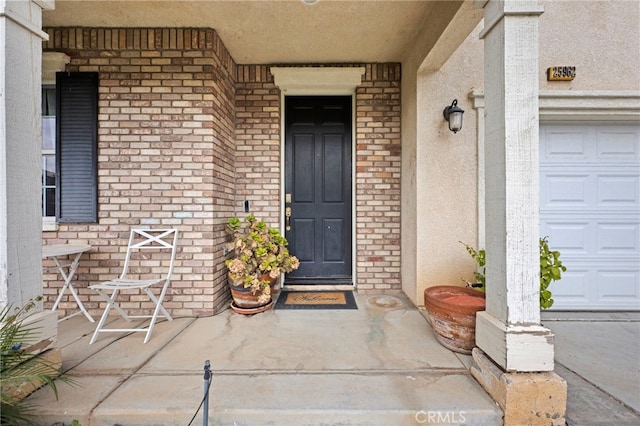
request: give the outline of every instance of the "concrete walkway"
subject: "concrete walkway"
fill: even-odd
[[[542,323],[555,333],[555,371],[566,380],[568,385],[567,424],[571,426],[610,425],[640,425],[640,312],[619,312],[615,313],[595,312],[542,312]]]
[[[78,382],[73,386],[60,383],[58,402],[49,388],[43,388],[28,398],[31,403],[38,404],[39,421],[45,425],[77,419],[81,425],[188,425],[204,394],[204,361],[210,360],[213,374],[209,402],[209,425],[402,425],[435,424],[497,425],[502,423],[502,412],[468,373],[469,357],[457,355],[439,345],[421,312],[401,296],[357,296],[358,310],[271,310],[255,316],[241,316],[229,310],[210,318],[184,318],[157,324],[149,343],[143,344],[143,332],[125,336],[118,334],[104,334],[92,345],[87,344],[95,326],[80,316],[59,323],[59,337],[64,370]],[[202,425],[202,414],[197,414],[193,424]]]

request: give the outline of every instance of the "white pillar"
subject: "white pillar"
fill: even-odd
[[[42,221],[41,204],[41,140],[40,117],[42,40],[48,36],[41,30],[42,8],[53,6],[53,2],[44,0],[36,1],[14,1],[0,0],[0,246],[0,307],[6,304],[21,306],[42,293],[41,226]]]
[[[472,101],[473,108],[476,110],[477,124],[476,130],[477,146],[477,182],[478,180],[477,192],[478,206],[477,204],[478,227],[477,231],[478,235],[476,247],[485,249],[486,245],[485,230],[486,232],[485,217],[485,144],[484,140],[485,136],[485,114],[484,91],[475,89],[469,93],[469,97]]]
[[[486,210],[487,309],[477,316],[477,345],[495,362],[506,371],[522,372],[553,371],[554,346],[552,333],[540,325],[539,286],[539,250],[538,105],[538,17],[543,11],[536,0],[518,0],[498,1],[490,0],[484,8],[485,27],[481,34],[485,45],[485,89],[486,127],[485,136]]]

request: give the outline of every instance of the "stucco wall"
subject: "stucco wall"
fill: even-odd
[[[544,12],[539,19],[540,33],[539,56],[540,90],[640,90],[640,2],[633,0],[628,1],[616,0],[600,0],[596,1],[543,1]],[[569,82],[547,82],[546,77],[546,69],[552,66],[577,66],[576,78]]]
[[[416,167],[417,163],[416,155],[417,149],[417,130],[416,126],[418,114],[417,109],[417,80],[416,71],[419,65],[414,61],[403,62],[402,91],[402,151],[401,198],[402,230],[401,249],[402,255],[401,264],[402,290],[416,304],[418,251],[417,252],[417,233],[420,229],[417,224],[422,222],[418,216],[417,199],[416,195],[418,183],[416,179],[417,171]]]
[[[477,189],[477,113],[467,95],[474,89],[484,89],[483,41],[478,37],[485,24],[481,23],[440,69],[433,71],[426,69],[418,74],[417,93],[417,135],[415,181],[412,176],[413,153],[409,154],[410,147],[404,148],[403,167],[403,191],[409,189],[416,194],[416,293],[410,283],[403,283],[403,288],[422,305],[421,295],[425,287],[442,284],[464,285],[462,278],[472,281],[475,264],[458,241],[476,245],[478,240]],[[640,87],[640,2],[613,0],[609,1],[542,1],[545,11],[539,20],[540,38],[539,53],[540,90],[582,90],[638,91]],[[455,135],[448,131],[441,110],[456,97],[459,105],[465,110],[463,130]],[[551,66],[577,66],[577,76],[572,82],[546,82],[546,69]],[[404,128],[405,135],[413,130]],[[411,248],[409,242],[403,242],[406,247]],[[403,280],[413,278],[404,274]]]
[[[417,205],[421,206],[417,236],[418,263],[417,274],[417,291],[419,305],[423,302],[420,296],[425,288],[435,285],[464,285],[462,279],[472,280],[474,265],[460,241],[473,245],[477,245],[477,150],[476,117],[467,96],[471,88],[478,86],[482,80],[482,45],[478,37],[479,26],[438,71],[423,71],[418,74],[418,112],[423,117],[418,120],[417,178]],[[448,130],[448,124],[443,117],[443,109],[452,102],[455,97],[458,101],[458,106],[465,110],[462,130],[455,134]]]
[[[453,228],[443,229],[451,219],[445,219],[467,208],[464,194],[473,192],[473,188],[466,188],[459,199],[457,188],[449,183],[461,182],[457,175],[452,182],[449,177],[456,173],[462,173],[464,182],[468,182],[468,173],[474,174],[475,170],[460,171],[458,165],[449,163],[461,155],[470,155],[474,158],[473,148],[466,145],[475,143],[466,130],[456,135],[449,133],[441,111],[456,98],[467,113],[466,122],[469,114],[466,99],[466,91],[457,86],[457,82],[474,75],[474,70],[456,69],[462,57],[456,52],[482,18],[482,10],[474,7],[473,2],[434,2],[434,20],[422,27],[411,50],[403,58],[402,105],[403,133],[402,162],[402,289],[415,304],[422,305],[425,281],[441,282],[441,274],[453,273],[451,266],[433,267],[441,263],[448,263],[452,256],[458,256],[460,244],[451,244],[443,235],[448,231],[457,231],[458,223]],[[465,230],[469,225],[465,216],[474,213],[466,210],[460,218],[465,222]],[[443,149],[448,152],[442,159]],[[450,59],[457,54],[459,59]],[[446,65],[448,61],[455,65]]]

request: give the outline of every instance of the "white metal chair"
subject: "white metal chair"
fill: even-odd
[[[105,309],[89,344],[94,343],[99,333],[106,332],[146,332],[144,343],[148,342],[158,316],[164,317],[171,322],[172,318],[162,304],[171,279],[177,247],[178,233],[177,229],[132,229],[129,240],[123,271],[119,278],[88,287],[95,290],[107,303]],[[119,306],[116,300],[119,292],[123,290],[142,290],[156,306],[152,315],[129,315]],[[112,308],[116,310],[127,322],[139,318],[151,318],[150,324],[146,327],[136,328],[103,328]],[[163,270],[159,273],[160,277],[145,279],[143,278],[150,275],[148,269],[153,266],[157,268],[159,264]],[[162,285],[159,296],[154,295],[152,287]],[[152,259],[149,255],[153,252],[163,252],[167,255],[163,257],[158,255]]]

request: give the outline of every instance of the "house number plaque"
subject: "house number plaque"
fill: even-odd
[[[557,66],[555,67],[551,67],[547,69],[547,81],[570,81],[574,79],[576,74],[576,66]]]

